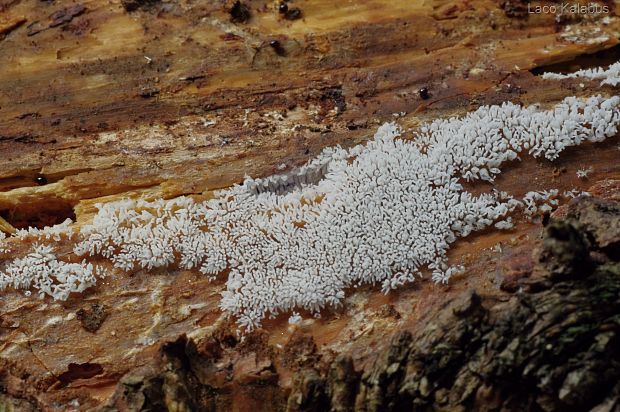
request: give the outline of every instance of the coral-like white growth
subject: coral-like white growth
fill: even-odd
[[[96,283],[96,277],[101,277],[103,273],[99,268],[95,269],[93,265],[84,261],[80,263],[70,263],[59,261],[53,253],[52,247],[38,244],[34,246],[33,251],[24,257],[13,260],[0,274],[0,289],[4,289],[9,286],[16,289],[25,289],[28,296],[30,287],[38,290],[41,296],[48,295],[60,300],[65,300],[71,292],[81,292]]]
[[[561,74],[550,72],[544,73],[542,77],[545,79],[554,80],[558,80],[580,78],[585,78],[593,80],[601,80],[600,86],[607,85],[615,86],[620,84],[620,61],[610,65],[607,69],[600,67],[592,69],[586,69],[566,74]]]
[[[576,176],[581,179],[587,179],[589,175],[593,170],[592,166],[587,168],[582,168],[577,170],[576,172]]]
[[[559,203],[557,198],[558,194],[558,189],[552,189],[548,191],[529,191],[523,198],[523,202],[525,206],[524,212],[527,216],[531,217],[540,212],[549,212]]]
[[[616,134],[620,118],[620,97],[605,98],[599,96],[586,99],[568,98],[548,111],[506,103],[500,106],[485,106],[461,118],[438,120],[420,127],[410,139],[401,138],[402,131],[393,123],[384,124],[367,144],[348,149],[330,148],[301,168],[264,179],[247,178],[243,184],[219,192],[214,199],[199,203],[187,197],[151,202],[129,200],[101,205],[91,225],[83,226],[74,250],[77,255],[100,255],[109,259],[119,268],[126,271],[175,265],[187,269],[195,268],[212,277],[227,269],[229,274],[220,305],[222,309],[238,316],[239,324],[248,329],[258,326],[265,316],[301,308],[316,313],[326,305],[340,305],[347,287],[379,282],[386,292],[414,279],[424,269],[430,269],[435,282],[445,282],[464,267],[448,265],[447,250],[456,239],[495,224],[499,228],[510,228],[508,214],[518,207],[526,207],[526,213],[535,213],[540,202],[556,205],[557,191],[528,193],[521,202],[502,192],[486,193],[477,196],[464,190],[461,180],[492,180],[499,174],[502,163],[516,159],[524,152],[554,160],[564,148],[586,141],[601,141]],[[13,288],[29,287],[12,281]],[[93,273],[88,267],[82,267],[86,275]]]
[[[187,197],[180,197],[175,200],[150,202],[127,200],[98,206],[99,210],[91,225],[85,225],[81,230],[81,236],[86,239],[76,244],[74,251],[78,256],[99,254],[111,260],[117,268],[128,271],[138,268],[143,270],[166,266],[176,261],[176,255],[180,256],[179,266],[188,269],[198,268],[205,274],[214,275],[226,268],[226,259],[225,250],[234,244],[209,228],[225,211],[216,207],[225,203],[219,201],[209,209],[206,204],[198,203]]]
[[[289,324],[294,325],[300,324],[303,320],[303,319],[299,313],[295,312],[294,311],[290,317],[289,316],[288,322]]]
[[[570,199],[580,196],[589,196],[591,195],[589,192],[577,190],[578,189],[573,189],[569,191],[565,191],[562,195],[563,195],[563,197]]]
[[[511,217],[508,217],[507,219],[500,221],[496,222],[494,226],[496,228],[502,230],[506,230],[510,229],[514,226]]]
[[[5,243],[6,235],[4,232],[0,231],[0,253],[5,253],[9,252],[9,248],[7,247]]]
[[[62,223],[52,226],[48,226],[41,229],[34,227],[30,227],[26,229],[18,229],[15,234],[16,237],[23,239],[33,237],[40,240],[44,239],[49,240],[60,241],[63,236],[71,238],[73,234],[71,227],[73,221],[68,218]]]

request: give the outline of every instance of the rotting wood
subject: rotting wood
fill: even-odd
[[[94,203],[128,197],[169,198],[184,194],[209,197],[210,191],[241,181],[244,175],[271,175],[284,163],[289,170],[332,144],[352,145],[368,138],[379,124],[394,119],[407,128],[438,117],[461,114],[483,104],[507,102],[551,104],[566,96],[616,92],[593,81],[543,82],[537,74],[546,66],[580,64],[584,56],[594,56],[589,64],[605,64],[598,51],[617,55],[620,25],[615,9],[606,21],[578,16],[558,23],[551,15],[521,15],[518,4],[481,1],[386,2],[377,0],[334,6],[334,1],[290,2],[302,11],[302,19],[284,20],[275,2],[251,1],[249,21],[231,23],[230,2],[142,2],[130,10],[117,1],[51,2],[20,1],[0,5],[0,149],[0,230],[59,222],[70,216],[82,224],[92,216]],[[450,254],[468,265],[468,273],[446,288],[423,282],[385,296],[371,286],[351,294],[343,310],[325,313],[320,320],[307,319],[299,330],[289,329],[284,317],[266,323],[264,330],[239,347],[233,325],[217,309],[221,282],[210,283],[197,273],[183,272],[112,276],[82,296],[59,304],[9,293],[2,295],[0,351],[3,386],[12,397],[9,402],[53,410],[72,404],[87,410],[105,403],[119,387],[141,383],[134,375],[155,367],[150,362],[160,354],[159,346],[188,333],[206,352],[224,349],[231,358],[223,373],[207,363],[201,366],[211,385],[231,384],[217,406],[286,404],[286,392],[298,381],[297,370],[318,359],[317,350],[328,364],[333,353],[354,354],[352,361],[356,370],[368,370],[388,336],[400,330],[420,331],[441,309],[473,287],[488,299],[510,299],[498,289],[497,273],[513,253],[525,259],[541,229],[520,221],[515,232],[482,234],[459,242]],[[620,178],[616,137],[607,143],[570,149],[555,163],[527,160],[505,171],[496,185],[517,194],[548,187],[585,189],[598,180]],[[94,332],[85,329],[77,314],[100,304],[107,308],[106,316]],[[177,391],[174,400],[185,399],[173,366],[167,370],[163,385],[156,372],[154,385]],[[595,169],[586,182],[578,180],[574,170],[588,165]],[[283,352],[294,353],[301,363],[293,366]],[[13,244],[17,254],[30,245]],[[68,373],[79,369],[83,364],[87,375]],[[47,184],[37,185],[37,176],[45,176]],[[317,373],[305,380],[321,383]],[[427,87],[429,100],[419,95]],[[269,45],[276,40],[282,51]]]

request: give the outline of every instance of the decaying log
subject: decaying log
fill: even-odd
[[[435,319],[413,333],[405,329],[395,334],[362,370],[356,371],[352,354],[345,353],[338,355],[318,350],[312,338],[298,331],[279,353],[271,347],[266,333],[255,335],[242,343],[230,335],[216,333],[200,344],[184,336],[162,346],[152,363],[123,377],[104,410],[216,410],[243,409],[244,394],[259,406],[272,410],[305,411],[464,410],[616,410],[620,404],[620,321],[618,317],[620,310],[620,202],[595,198],[578,198],[567,208],[568,217],[550,221],[532,257],[531,277],[522,279],[520,291],[509,297],[483,296],[471,291],[436,313]],[[294,371],[293,386],[290,393],[280,387],[276,364],[287,360]],[[397,320],[401,316],[393,309],[379,311],[380,316]]]
[[[186,194],[205,200],[213,190],[241,182],[245,175],[264,176],[296,167],[330,145],[350,146],[367,140],[381,123],[395,120],[406,129],[439,117],[459,115],[483,105],[507,101],[548,106],[569,95],[616,94],[617,90],[589,80],[544,81],[540,72],[603,65],[619,59],[620,20],[613,1],[606,16],[528,14],[526,1],[442,0],[407,2],[375,0],[339,4],[325,0],[288,2],[300,10],[300,18],[288,19],[273,1],[22,1],[0,1],[0,231],[53,224],[72,217],[76,228],[91,220],[95,204],[129,197],[170,198]],[[580,410],[597,407],[599,412],[618,408],[618,311],[619,307],[618,214],[620,167],[616,139],[567,150],[557,162],[527,160],[510,166],[495,185],[516,195],[547,188],[589,190],[596,196],[556,212],[559,220],[547,225],[542,242],[540,221],[518,221],[513,232],[484,232],[456,243],[450,257],[468,268],[447,287],[422,281],[385,296],[373,286],[349,292],[344,307],[323,312],[321,319],[306,318],[299,327],[287,325],[285,316],[265,322],[263,329],[240,339],[235,322],[217,309],[223,279],[210,282],[197,272],[174,270],[128,274],[118,272],[80,296],[59,303],[4,290],[0,296],[0,405],[17,410],[326,410],[388,410],[413,405],[420,410]],[[12,250],[19,255],[32,245],[13,241]],[[578,179],[575,170],[592,166],[588,179]],[[568,249],[564,238],[578,239]],[[71,254],[70,243],[59,252]]]

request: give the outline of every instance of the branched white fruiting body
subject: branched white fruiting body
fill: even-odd
[[[558,194],[558,189],[552,189],[548,191],[529,191],[523,198],[524,207],[524,212],[527,216],[531,217],[540,212],[549,212],[559,203],[557,198]]]
[[[512,222],[512,218],[510,217],[507,218],[507,219],[500,221],[496,222],[494,226],[496,228],[502,230],[506,230],[510,229],[514,226]]]
[[[68,218],[65,221],[57,225],[45,227],[42,230],[35,227],[30,227],[27,229],[18,229],[14,236],[21,239],[34,238],[40,240],[53,240],[57,242],[61,240],[63,237],[72,238],[73,232],[71,228],[72,220]]]
[[[587,168],[578,169],[576,172],[576,176],[581,179],[587,179],[589,174],[593,171],[593,167],[589,167]]]
[[[615,86],[620,84],[620,61],[610,65],[607,69],[600,67],[592,69],[586,69],[567,74],[561,74],[549,72],[542,75],[543,79],[556,80],[579,78],[585,78],[593,80],[601,80],[600,86],[606,85]]]
[[[48,295],[59,300],[65,300],[71,292],[82,292],[87,288],[95,284],[96,278],[103,275],[100,269],[95,269],[92,264],[83,261],[79,263],[69,263],[57,260],[51,247],[46,245],[35,245],[32,252],[24,257],[15,259],[0,273],[0,289],[11,287],[17,289],[28,289],[33,288],[39,291],[40,296]]]
[[[589,192],[577,190],[578,189],[573,189],[569,191],[566,191],[562,194],[564,198],[572,199],[579,196],[588,196],[592,195]]]
[[[295,312],[294,311],[290,317],[289,316],[288,323],[292,325],[297,325],[301,323],[303,319],[300,315],[299,313]]]
[[[485,193],[477,196],[464,190],[461,180],[494,180],[504,162],[513,160],[525,152],[553,160],[567,147],[586,141],[598,142],[616,134],[620,118],[620,97],[605,98],[597,96],[585,100],[569,97],[549,111],[507,103],[500,106],[485,106],[463,117],[436,121],[421,126],[410,140],[398,139],[402,131],[393,123],[384,124],[367,144],[348,149],[330,148],[301,168],[265,179],[246,179],[243,184],[218,192],[213,200],[198,203],[187,197],[151,202],[129,200],[101,205],[91,225],[83,226],[74,250],[77,255],[99,255],[111,260],[116,267],[126,271],[175,265],[187,269],[197,268],[204,274],[214,276],[226,269],[230,272],[220,304],[222,309],[236,315],[241,326],[249,330],[258,326],[264,317],[301,308],[317,314],[325,305],[340,305],[346,288],[369,283],[381,283],[384,293],[412,280],[428,267],[435,282],[444,282],[465,268],[448,265],[447,250],[456,239],[495,224],[500,229],[511,228],[510,213],[523,206],[527,215],[557,204],[557,191],[529,192],[521,202],[502,192]],[[83,267],[85,284],[90,284],[92,269]],[[15,288],[25,288],[29,285],[13,282]]]
[[[11,250],[5,244],[6,235],[4,232],[0,231],[0,254],[5,253],[7,253]]]
[[[314,185],[323,179],[328,168],[332,153],[330,149],[325,149],[319,156],[306,164],[288,173],[275,175],[265,178],[259,179],[245,178],[244,185],[250,193],[257,195],[261,193],[268,192],[281,195],[307,185]]]

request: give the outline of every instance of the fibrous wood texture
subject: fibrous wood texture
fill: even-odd
[[[527,14],[527,3],[516,1],[366,1],[339,3],[328,1],[291,1],[288,8],[299,7],[302,18],[288,21],[277,9],[277,2],[247,1],[248,16],[234,16],[235,2],[178,2],[0,1],[0,229],[10,232],[14,227],[43,226],[74,217],[78,226],[91,218],[95,203],[128,197],[169,198],[188,193],[204,199],[212,190],[240,182],[244,175],[263,176],[295,167],[327,146],[363,143],[382,122],[395,120],[407,128],[438,117],[462,114],[483,104],[512,102],[552,104],[568,95],[615,94],[613,89],[588,80],[543,81],[536,70],[558,63],[602,65],[617,60],[620,23],[612,2],[606,15],[571,15]],[[370,367],[395,332],[420,333],[439,311],[472,288],[491,301],[514,300],[520,278],[530,273],[533,242],[541,228],[521,221],[514,231],[500,234],[489,232],[458,242],[451,257],[467,266],[467,273],[447,287],[421,282],[384,297],[375,287],[350,292],[345,307],[291,329],[284,318],[265,323],[264,329],[238,342],[234,323],[217,309],[221,282],[209,282],[198,273],[175,271],[127,274],[117,273],[84,294],[59,303],[6,292],[0,298],[0,354],[6,403],[18,409],[88,410],[108,404],[109,409],[208,408],[243,410],[312,407],[302,381],[317,382],[317,408],[325,406],[324,375],[338,354],[347,355],[342,380]],[[606,143],[570,149],[555,163],[528,160],[510,167],[495,184],[517,195],[537,189],[586,189],[599,180],[620,178],[616,138]],[[187,351],[208,363],[187,374]],[[575,170],[592,166],[588,181],[577,179]],[[429,89],[430,99],[421,99],[421,87]],[[31,245],[14,244],[17,254]],[[359,397],[357,389],[341,396]],[[493,322],[480,326],[483,335]],[[362,377],[363,388],[374,385]],[[313,372],[299,370],[315,365]],[[36,184],[43,176],[48,184]]]

